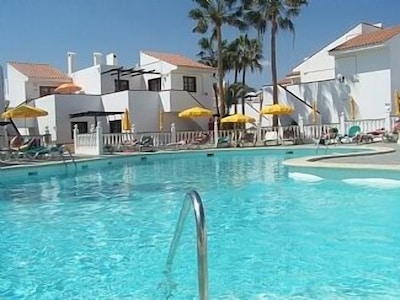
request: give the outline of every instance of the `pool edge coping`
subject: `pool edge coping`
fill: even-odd
[[[396,152],[396,149],[392,148],[382,147],[376,146],[362,147],[367,151],[348,153],[341,153],[324,155],[314,156],[308,156],[290,159],[283,161],[283,165],[287,167],[312,168],[352,169],[365,170],[381,170],[400,171],[400,165],[379,164],[357,163],[328,162],[326,160],[337,158],[355,157],[362,156],[372,156]],[[359,147],[356,148],[360,149]]]
[[[132,152],[117,154],[95,156],[82,158],[77,160],[55,161],[49,161],[38,164],[26,165],[13,165],[0,167],[0,173],[15,170],[38,168],[45,168],[63,165],[73,167],[74,163],[79,164],[110,159],[121,159],[129,157],[142,156],[148,156],[164,154],[171,155],[178,153],[183,154],[187,153],[222,152],[239,151],[244,150],[248,151],[265,150],[265,151],[276,150],[314,149],[311,145],[302,145],[299,147],[288,145],[289,146],[267,147],[221,148],[191,149],[164,150],[151,152]],[[298,158],[283,160],[283,165],[290,167],[298,167],[311,168],[315,167],[326,168],[357,169],[400,170],[400,165],[376,164],[344,163],[322,162],[334,158],[348,157],[365,156],[369,156],[397,152],[392,148],[374,146],[364,147],[349,145],[344,148],[351,150],[354,149],[365,149],[366,151],[357,152],[341,153],[313,156],[306,156]]]

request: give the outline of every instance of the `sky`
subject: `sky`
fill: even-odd
[[[197,60],[198,47],[197,43],[201,35],[191,32],[196,23],[188,17],[188,13],[196,4],[190,0],[1,0],[0,19],[0,63],[4,69],[7,61],[48,63],[64,71],[67,71],[67,51],[77,52],[77,64],[79,69],[89,66],[93,63],[93,52],[99,52],[105,55],[112,52],[117,54],[118,62],[125,67],[132,67],[138,63],[139,52],[147,50],[181,54]],[[317,51],[361,22],[374,23],[383,23],[384,27],[399,25],[400,0],[309,0],[309,5],[303,8],[300,16],[294,20],[295,35],[285,32],[279,32],[278,41],[278,77],[282,78],[306,57]],[[246,81],[256,89],[271,82],[269,39],[266,34],[264,46],[264,70],[260,73],[250,74]],[[237,30],[225,29],[224,36],[231,40],[240,34]]]

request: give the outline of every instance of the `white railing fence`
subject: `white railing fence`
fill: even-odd
[[[99,155],[103,154],[103,144],[102,127],[99,121],[96,127],[91,133],[79,134],[79,131],[77,125],[74,126],[73,134],[74,136],[74,153],[80,155]]]
[[[7,133],[7,129],[6,131],[5,127],[0,127],[0,149],[4,149],[9,147],[9,139]]]
[[[344,114],[341,114],[339,123],[323,124],[304,124],[300,115],[298,125],[269,127],[258,128],[257,131],[247,131],[243,129],[221,130],[216,129],[211,131],[176,131],[173,123],[170,131],[166,132],[146,132],[136,133],[132,132],[124,133],[110,133],[104,134],[100,122],[98,123],[96,128],[92,128],[90,133],[80,134],[76,125],[74,129],[74,142],[76,154],[91,155],[101,155],[104,151],[104,146],[108,146],[116,148],[122,145],[133,144],[133,142],[142,140],[145,137],[151,137],[154,147],[163,149],[175,144],[184,142],[190,143],[202,135],[207,137],[205,143],[211,147],[216,146],[218,138],[228,138],[231,143],[237,143],[245,139],[254,145],[262,143],[267,132],[276,131],[281,141],[290,140],[296,143],[300,141],[303,143],[307,143],[319,138],[323,133],[328,133],[331,128],[337,128],[340,135],[346,135],[352,126],[359,126],[362,132],[371,132],[384,127],[389,133],[397,118],[389,115],[383,119],[351,120],[345,120]]]

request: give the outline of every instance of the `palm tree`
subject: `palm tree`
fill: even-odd
[[[215,42],[212,38],[203,37],[197,42],[200,48],[200,52],[196,55],[200,58],[199,62],[217,69],[218,63],[218,57]],[[222,43],[224,62],[225,69],[224,70],[224,75],[227,71],[226,69],[230,65],[230,61],[226,60],[227,56],[227,46],[228,42],[225,40],[223,40]],[[216,105],[216,110],[218,116],[219,114],[219,108],[218,87],[214,83],[213,87]]]
[[[212,67],[217,68],[218,62],[218,58],[217,49],[215,43],[215,41],[211,38],[203,37],[198,41],[198,45],[200,49],[200,52],[196,55],[200,58],[199,62]],[[223,53],[227,46],[228,42],[224,39],[222,42]]]
[[[262,66],[261,61],[263,58],[262,52],[262,48],[261,44],[258,39],[248,39],[247,34],[243,39],[243,47],[241,51],[241,59],[240,59],[242,75],[242,83],[245,87],[246,83],[246,72],[249,67],[252,74],[255,70],[262,71]],[[245,93],[242,93],[242,114],[245,114]]]
[[[229,44],[226,48],[224,52],[224,59],[225,73],[233,71],[234,73],[234,82],[231,86],[235,84],[235,86],[239,84],[238,80],[239,74],[241,68],[240,63],[240,59],[241,59],[239,51],[238,52],[237,41],[235,40]],[[229,96],[236,100],[232,102],[234,103],[234,110],[236,114],[237,112],[237,103],[236,99],[240,93],[239,93],[240,89],[236,88],[232,89],[228,90],[234,91],[235,95]]]
[[[260,37],[263,37],[267,29],[270,28],[271,48],[271,68],[273,88],[273,103],[278,105],[278,86],[277,79],[276,56],[276,38],[279,29],[286,30],[294,33],[294,26],[292,19],[300,14],[301,7],[308,4],[308,0],[242,0],[246,11],[245,18],[258,32]],[[274,115],[273,122],[274,127],[278,125],[278,119]]]
[[[223,99],[225,99],[224,94],[223,82],[224,82],[223,50],[223,46],[222,27],[225,25],[229,25],[236,26],[240,28],[245,28],[245,23],[239,19],[242,13],[240,5],[237,5],[238,0],[192,0],[199,6],[189,11],[189,17],[196,21],[197,23],[192,32],[197,32],[203,34],[207,33],[210,26],[211,28],[211,37],[217,41],[217,52],[218,86],[218,90],[220,101],[220,106],[221,114],[225,116],[225,107]]]

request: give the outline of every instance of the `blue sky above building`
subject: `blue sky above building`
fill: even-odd
[[[34,1],[12,0],[2,0],[0,14],[0,62],[15,61],[49,63],[65,71],[67,67],[67,51],[77,52],[77,62],[79,69],[91,65],[93,60],[92,53],[99,52],[106,54],[114,51],[118,56],[118,61],[125,66],[134,66],[138,61],[140,50],[150,50],[164,52],[179,53],[195,59],[198,52],[197,42],[201,36],[191,32],[195,24],[187,15],[190,9],[194,7],[194,2],[178,0],[93,0],[71,1],[38,0]],[[400,10],[400,0],[359,0],[355,1],[343,0],[310,0],[309,6],[303,9],[300,17],[295,20],[296,35],[280,31],[278,42],[278,74],[281,78],[304,59],[361,22],[376,23],[383,23],[384,27],[399,25],[398,14]],[[269,51],[269,36],[266,34],[264,50],[265,67],[262,73],[249,75],[248,83],[257,89],[270,82]],[[240,33],[229,29],[224,36],[233,38]]]

